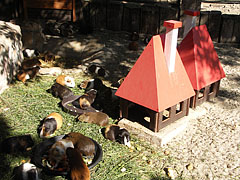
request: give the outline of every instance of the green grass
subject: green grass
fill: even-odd
[[[100,127],[96,125],[82,122],[76,122],[76,117],[73,116],[63,111],[59,105],[60,99],[54,97],[46,91],[53,83],[55,77],[49,76],[39,76],[34,80],[24,84],[18,81],[13,84],[0,95],[0,141],[8,137],[13,136],[27,134],[31,134],[36,144],[42,141],[37,134],[37,128],[41,120],[51,112],[58,112],[62,115],[64,120],[62,128],[55,133],[55,135],[65,134],[71,132],[79,132],[94,139],[102,146],[103,152],[103,158],[101,162],[91,170],[91,179],[94,180],[126,180],[144,179],[153,180],[168,179],[164,173],[163,168],[172,163],[173,159],[168,155],[164,155],[161,148],[156,148],[145,142],[141,141],[136,137],[132,135],[132,143],[135,150],[131,150],[126,146],[106,140],[99,131]],[[5,180],[12,179],[12,171],[15,166],[20,165],[22,160],[29,160],[33,152],[26,152],[25,154],[13,155],[0,154],[0,178]],[[74,75],[76,83],[77,84],[88,78],[80,75]],[[57,176],[55,177],[50,177],[42,173],[42,179],[64,179],[64,177]],[[76,94],[81,94],[84,92],[76,87],[71,90]],[[114,123],[115,119],[110,119],[110,123]]]

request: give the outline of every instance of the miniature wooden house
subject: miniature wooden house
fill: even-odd
[[[177,41],[177,28],[183,24],[178,21],[165,21],[164,24],[167,29],[166,37],[158,35],[153,36],[151,40],[130,71],[115,94],[120,97],[120,117],[124,118],[128,118],[128,104],[133,103],[143,106],[149,114],[150,120],[149,128],[155,132],[159,131],[162,128],[188,114],[190,97],[194,96],[195,94],[190,81],[178,53],[176,49]],[[165,115],[164,111],[167,111],[168,116]]]
[[[215,97],[216,97],[218,92],[221,79],[225,77],[225,74],[219,60],[218,56],[216,52],[212,41],[207,29],[206,25],[202,25],[193,27],[192,27],[178,47],[178,51],[181,58],[190,80],[195,91],[196,95],[191,98],[190,103],[190,108],[194,108],[199,105],[206,101],[210,100]]]

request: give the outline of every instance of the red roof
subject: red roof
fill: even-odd
[[[178,48],[179,55],[180,55],[187,72],[190,80],[194,89],[199,90],[225,77],[225,74],[222,67],[210,36],[205,25],[200,25],[202,26],[197,26],[191,29],[181,43]]]
[[[161,39],[159,35],[155,35],[151,40],[142,53],[139,58],[134,65],[117,91],[116,95],[120,97],[153,110],[157,112],[160,112],[174,105],[195,95],[195,93],[191,85],[191,83],[188,77],[178,53],[176,55],[175,72],[169,74],[168,69],[163,51],[163,47]]]

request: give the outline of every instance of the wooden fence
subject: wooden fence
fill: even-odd
[[[184,17],[180,14],[184,11],[179,7],[182,7],[179,0],[158,0],[140,1],[128,0],[124,1],[114,0],[91,0],[87,1],[85,0],[83,4],[76,0],[76,20],[84,20],[95,29],[107,29],[117,31],[126,31],[131,32],[136,31],[140,33],[151,34],[156,34],[165,32],[165,28],[163,26],[163,22],[170,19],[183,21]],[[223,14],[219,11],[202,11],[200,15],[198,25],[206,24],[213,41],[224,43],[240,43],[240,15],[229,15]],[[36,15],[37,18],[42,17],[46,19],[53,17],[59,20],[71,20],[71,14],[69,11],[48,9],[50,10],[32,9],[28,9],[29,15],[30,17]],[[181,38],[183,29],[181,27],[179,35]]]

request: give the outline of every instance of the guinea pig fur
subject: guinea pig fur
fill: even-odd
[[[93,156],[95,154],[96,150],[94,142],[88,137],[83,135],[83,134],[76,132],[72,132],[68,134],[63,138],[66,139],[71,140],[73,142],[74,148],[76,148],[85,156]]]
[[[60,84],[56,83],[54,83],[51,87],[51,88],[47,90],[47,92],[52,94],[55,97],[59,97],[60,99],[67,98],[75,94],[68,88]]]
[[[103,68],[98,66],[94,64],[92,66],[91,64],[88,68],[88,71],[93,74],[93,73],[103,77],[105,77],[106,73],[105,69],[103,69]]]
[[[31,163],[23,163],[22,165],[15,167],[13,171],[13,175],[15,180],[40,180],[39,175],[39,173],[35,165]]]
[[[17,78],[18,80],[23,82],[24,84],[27,80],[31,79],[35,78],[35,77],[39,71],[40,69],[40,67],[38,66],[34,67],[33,67],[29,69],[25,70],[23,70],[23,69],[18,72],[17,74]]]
[[[13,174],[14,180],[40,180],[39,173],[38,169],[37,168],[34,164],[30,163],[26,162],[28,163],[24,163],[19,166],[15,167],[13,170]]]
[[[104,85],[101,79],[97,78],[93,79],[92,79],[84,81],[80,84],[80,88],[82,89],[86,89],[84,90],[88,91],[91,89],[95,89],[98,90],[102,88]]]
[[[15,136],[4,139],[1,143],[1,152],[12,154],[15,153],[27,151],[29,149],[34,145],[34,142],[31,136],[32,135],[22,135],[20,136]]]
[[[78,149],[74,148],[67,148],[66,152],[70,168],[70,175],[72,180],[90,180],[90,173],[89,169],[83,160],[81,152]]]
[[[81,96],[80,96],[79,100],[79,104],[81,109],[85,109],[89,108],[94,101],[96,97],[97,91],[94,89],[92,89],[90,90]]]
[[[103,127],[107,126],[109,123],[109,117],[106,113],[100,112],[86,112],[84,113],[79,116],[78,115],[78,120],[84,122],[86,122],[96,124]]]
[[[63,167],[68,167],[66,166],[67,160],[66,151],[68,147],[74,148],[73,142],[70,140],[66,139],[62,139],[54,143],[51,147],[48,152],[49,163],[54,167],[52,168],[57,168],[60,162],[63,163]]]
[[[54,134],[53,133],[57,130],[60,129],[62,125],[62,116],[58,113],[54,112],[50,114],[43,120],[42,126],[40,128],[40,138],[44,138]]]
[[[39,68],[41,66],[41,62],[37,59],[39,58],[34,58],[32,59],[25,60],[21,63],[21,67],[19,67],[23,70],[27,70],[38,66]]]
[[[69,76],[63,75],[59,75],[56,79],[56,83],[63,85],[61,86],[66,86],[71,88],[75,87],[75,83],[74,78],[73,78]]]
[[[23,53],[24,57],[28,58],[32,58],[40,55],[39,51],[34,49],[27,49],[29,48],[25,49],[24,48]]]
[[[130,134],[127,130],[116,125],[110,125],[106,127],[104,134],[105,138],[110,140],[114,142],[116,142],[114,141],[121,143],[119,144],[123,144],[129,147],[131,147],[130,140]]]

